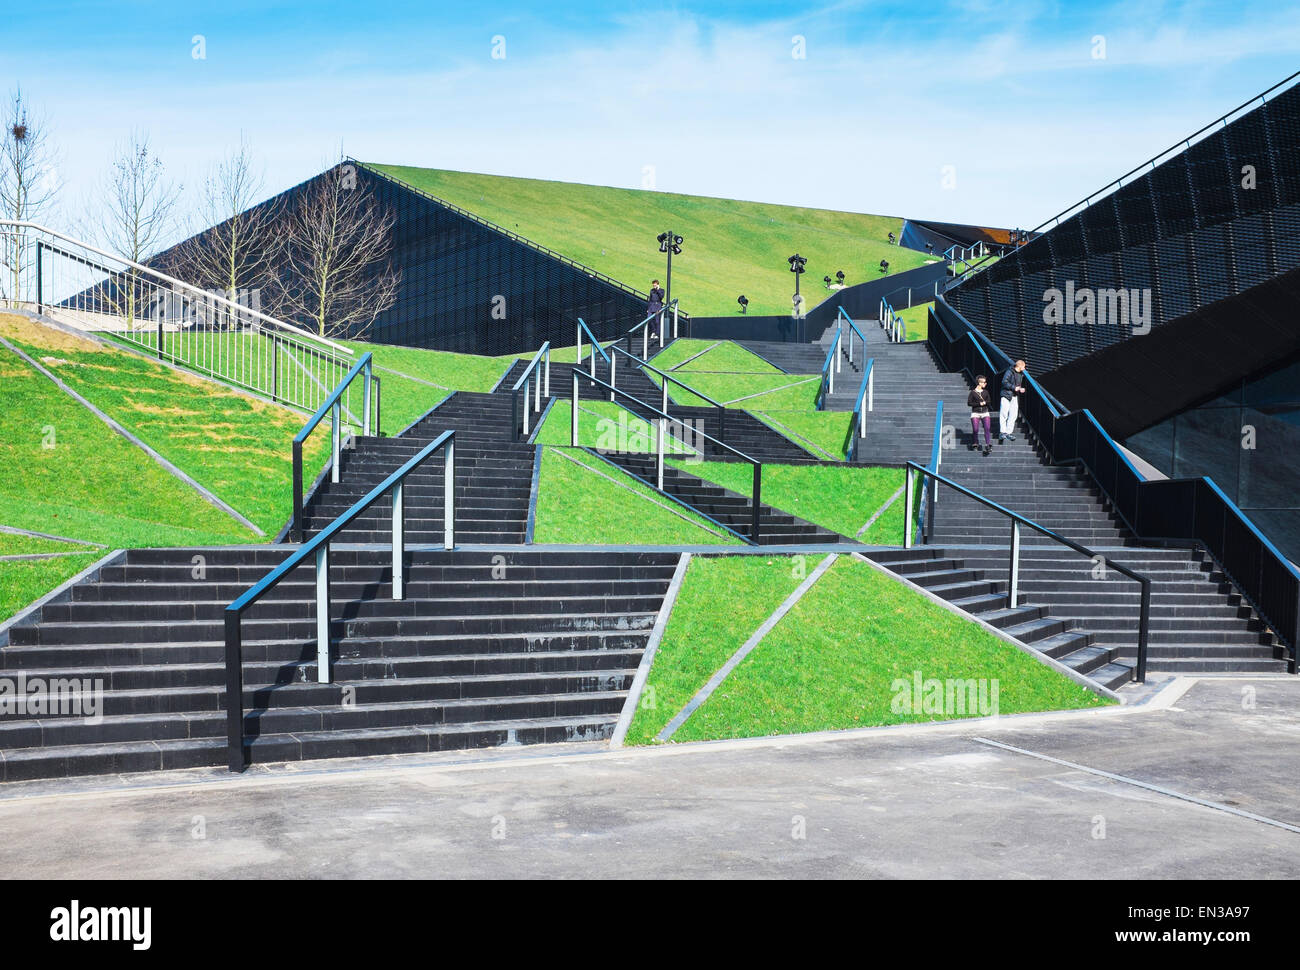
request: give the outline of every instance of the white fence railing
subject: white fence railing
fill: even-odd
[[[83,330],[94,331],[136,347],[160,359],[312,413],[350,371],[354,356],[350,349],[261,312],[257,291],[235,294],[236,300],[219,291],[210,291],[34,223],[0,220],[0,305],[30,310]],[[365,404],[359,390],[342,403],[346,422],[362,426]],[[378,395],[372,405],[378,411]]]

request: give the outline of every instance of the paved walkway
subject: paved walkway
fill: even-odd
[[[42,877],[632,877],[1211,877],[1251,879],[1300,876],[1300,831],[1300,803],[1293,780],[1300,775],[1300,679],[1277,677],[1211,679],[1173,684],[1146,708],[855,733],[610,752],[591,746],[514,749],[469,764],[396,758],[320,763],[251,771],[238,779],[208,771],[0,787],[0,872],[31,875],[37,859]],[[1057,762],[1070,762],[1222,805],[1219,810]],[[1058,760],[1051,761],[975,740],[979,738]]]

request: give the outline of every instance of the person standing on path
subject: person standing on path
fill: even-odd
[[[662,313],[666,291],[660,286],[660,281],[656,279],[652,283],[647,304],[646,313],[647,317],[653,316],[657,318],[652,322],[647,324],[652,339],[657,339],[659,331],[662,325]]]
[[[999,443],[1017,440],[1014,431],[1019,409],[1019,399],[1027,390],[1024,382],[1026,363],[1023,359],[1019,359],[1002,374],[1001,383],[1000,424]]]
[[[976,377],[976,386],[968,395],[968,405],[971,409],[971,421],[973,433],[973,442],[971,447],[974,451],[979,449],[979,434],[982,426],[985,442],[982,452],[987,457],[991,451],[991,435],[990,394],[987,388],[987,377],[981,374]]]

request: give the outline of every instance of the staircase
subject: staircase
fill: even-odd
[[[409,552],[407,598],[390,600],[391,572],[384,554],[336,547],[331,554],[333,683],[317,683],[312,569],[299,567],[246,615],[243,628],[246,753],[252,763],[605,738],[611,734],[678,560],[675,553],[504,551]],[[0,655],[0,677],[103,681],[102,722],[92,725],[80,717],[17,714],[0,720],[0,781],[226,764],[222,609],[289,554],[283,547],[238,548],[131,550],[17,627]],[[197,579],[195,555],[205,557]]]
[[[327,525],[423,447],[447,429],[455,429],[456,495],[456,540],[458,544],[522,544],[525,538],[536,447],[510,439],[511,405],[509,395],[456,392],[405,433],[394,438],[358,437],[353,448],[344,449],[339,483],[325,479],[304,507],[304,526],[309,536]],[[444,462],[437,454],[408,477],[404,495],[407,543],[442,543],[443,534]],[[391,504],[379,501],[342,531],[341,542],[391,542]]]

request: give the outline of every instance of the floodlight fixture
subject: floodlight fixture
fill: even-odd
[[[741,294],[738,298],[737,301],[741,308],[741,314],[747,313],[746,312],[749,301],[745,295]]]

